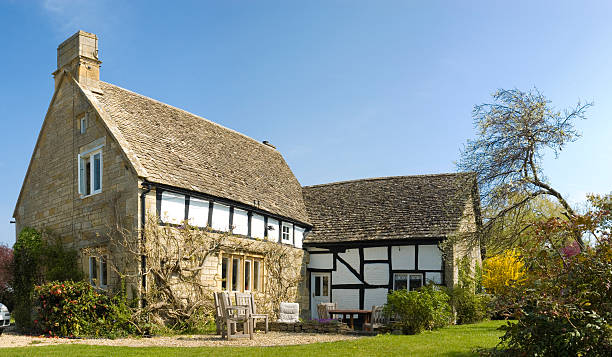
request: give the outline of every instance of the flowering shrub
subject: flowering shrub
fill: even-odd
[[[87,282],[56,281],[35,287],[36,303],[38,311],[38,318],[34,321],[36,326],[49,335],[70,337],[85,336],[114,336],[126,334],[131,332],[130,323],[130,311],[125,303],[125,299],[118,296],[110,297],[97,291]]]
[[[404,333],[409,334],[414,334],[422,332],[424,330],[430,330],[446,326],[450,324],[452,319],[452,310],[449,304],[450,297],[443,291],[435,285],[431,284],[414,291],[400,290],[394,291],[388,295],[387,303],[385,306],[385,313],[392,316],[398,316],[399,320],[398,324]]]
[[[504,326],[505,333],[497,350],[505,355],[530,356],[612,356],[612,237],[609,230],[603,227],[612,217],[609,210],[590,213],[564,221],[554,218],[538,224],[535,231],[540,242],[548,242],[548,247],[527,255],[526,263],[530,268],[524,285],[510,289],[500,302],[505,300],[507,309],[517,321]],[[587,246],[576,252],[575,244],[566,244],[564,248],[555,249],[551,237],[565,237],[568,241],[587,234],[592,234],[596,241],[593,246]]]
[[[484,265],[484,273],[482,277],[482,284],[486,291],[493,294],[499,294],[514,286],[522,284],[525,280],[524,262],[519,253],[515,250],[507,250],[501,254],[493,256],[485,260]]]

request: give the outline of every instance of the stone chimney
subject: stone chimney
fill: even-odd
[[[82,31],[79,31],[59,45],[57,51],[57,69],[53,74],[55,78],[55,87],[57,88],[59,79],[61,78],[60,73],[65,70],[71,73],[78,82],[86,88],[96,92],[100,91],[99,86],[99,71],[101,62],[98,58],[98,39],[96,35]]]

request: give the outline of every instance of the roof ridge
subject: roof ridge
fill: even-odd
[[[146,96],[136,92],[116,85],[108,82],[100,81],[105,84],[115,87],[119,89],[133,94],[146,99],[160,104],[173,109],[181,111],[187,114],[206,121],[221,128],[242,136],[257,143],[262,146],[272,150],[278,152],[276,149],[242,133],[238,131],[224,126],[211,120],[198,115],[177,107],[171,105],[160,101],[156,99]]]
[[[303,186],[303,188],[312,188],[325,186],[338,185],[350,183],[362,182],[377,181],[404,178],[432,177],[441,176],[466,175],[470,175],[474,172],[455,172],[453,173],[447,173],[427,174],[405,175],[378,177],[367,178],[348,180],[334,182],[321,184]]]

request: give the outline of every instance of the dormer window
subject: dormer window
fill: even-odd
[[[102,177],[103,173],[102,150],[102,146],[93,150],[78,155],[79,171],[79,192],[83,198],[84,197],[96,194],[102,192]]]
[[[283,222],[282,225],[282,242],[285,243],[292,243],[293,239],[293,224],[285,222]]]

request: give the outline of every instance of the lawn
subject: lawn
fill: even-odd
[[[64,345],[0,349],[0,355],[5,356],[77,356],[81,357],[98,356],[223,356],[231,355],[252,356],[275,356],[282,355],[305,356],[386,356],[394,355],[409,356],[475,356],[474,349],[480,347],[492,347],[496,345],[501,332],[496,330],[504,321],[489,321],[470,325],[453,326],[432,332],[427,332],[412,336],[381,335],[374,337],[369,337],[354,341],[345,341],[304,345],[276,347],[216,347],[180,348],[144,347],[139,348],[129,347],[115,347],[76,345]]]

